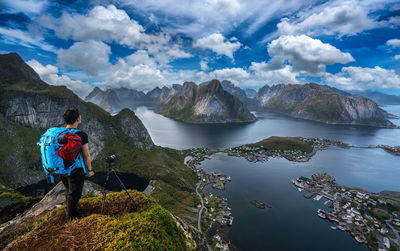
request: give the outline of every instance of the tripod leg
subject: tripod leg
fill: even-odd
[[[109,175],[111,167],[110,164],[107,169],[106,177],[105,182],[103,188],[103,199],[102,203],[101,214],[103,213],[105,202],[107,192],[106,188],[109,180]]]
[[[126,188],[124,184],[117,174],[114,169],[111,169],[120,183],[120,184],[123,189],[127,194],[130,198],[135,205],[135,202],[133,198],[130,194]]]

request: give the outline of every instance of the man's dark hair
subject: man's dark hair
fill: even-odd
[[[69,109],[67,110],[66,110],[63,116],[64,119],[67,124],[74,124],[78,119],[80,115],[78,109]]]

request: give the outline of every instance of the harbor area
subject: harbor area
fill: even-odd
[[[400,220],[399,216],[400,212],[400,192],[373,193],[357,188],[351,188],[343,186],[337,184],[334,177],[324,173],[320,174],[314,174],[309,178],[301,176],[291,182],[300,190],[298,191],[306,191],[305,198],[312,198],[317,201],[323,198],[327,199],[323,204],[328,205],[331,210],[327,212],[319,208],[316,213],[321,219],[328,220],[334,224],[330,227],[334,231],[346,231],[350,233],[358,243],[366,244],[372,250],[400,250]]]

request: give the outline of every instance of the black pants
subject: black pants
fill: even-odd
[[[83,169],[84,168],[76,168],[71,172],[70,176],[66,175],[60,175],[60,178],[66,188],[66,192],[65,194],[66,198],[67,212],[67,219],[70,220],[77,217],[78,215],[78,203],[81,197],[84,182],[85,176]]]

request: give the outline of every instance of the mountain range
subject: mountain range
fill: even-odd
[[[101,91],[97,88],[90,93],[86,100],[95,102],[111,112],[127,107],[131,108],[135,105],[150,105],[158,107],[157,113],[186,122],[197,123],[211,123],[248,122],[256,120],[248,110],[259,111],[269,111],[281,113],[295,118],[304,119],[333,124],[363,125],[392,128],[397,127],[387,119],[395,117],[382,109],[372,100],[360,95],[347,92],[331,87],[312,83],[303,85],[297,84],[282,84],[270,86],[266,85],[256,91],[252,89],[243,90],[227,80],[220,81],[212,80],[197,85],[192,82],[186,82],[182,85],[174,84],[171,88],[165,87],[161,88],[157,87],[146,94],[137,91],[129,98],[118,98],[107,94],[112,90]],[[375,93],[374,99],[385,100],[388,95]],[[390,99],[395,101],[396,95]],[[141,95],[136,98],[137,92]],[[113,89],[115,94],[118,89]]]

